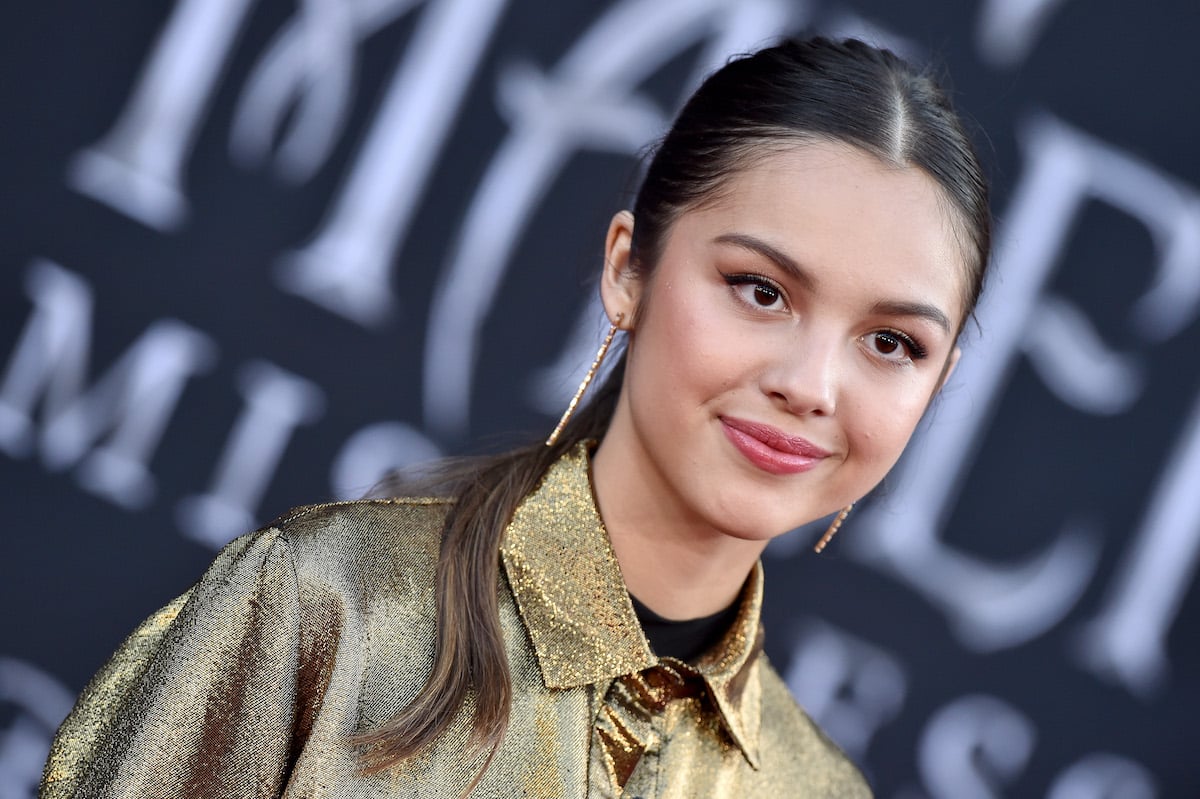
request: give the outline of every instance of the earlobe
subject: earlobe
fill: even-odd
[[[601,299],[609,320],[622,319],[621,329],[632,329],[642,283],[631,263],[631,246],[635,217],[628,211],[620,211],[612,217],[606,238],[604,267],[600,283]]]

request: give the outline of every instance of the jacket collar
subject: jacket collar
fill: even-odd
[[[591,484],[588,445],[581,444],[550,467],[536,490],[522,501],[508,526],[501,549],[504,567],[522,618],[529,633],[545,685],[555,690],[599,683],[645,670],[659,664],[638,622],[604,525],[598,514]],[[753,767],[757,768],[761,699],[756,666],[762,647],[761,610],[763,580],[761,565],[756,565],[742,592],[737,619],[720,643],[691,667],[671,660],[704,680],[729,733]]]

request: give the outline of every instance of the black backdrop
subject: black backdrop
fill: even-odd
[[[1200,538],[1200,110],[1192,84],[1200,69],[1200,12],[1190,0],[1133,4],[1114,0],[981,1],[671,0],[553,3],[525,0],[198,0],[73,3],[45,0],[0,9],[0,497],[3,501],[0,614],[0,797],[30,796],[50,735],[77,691],[135,622],[193,581],[220,544],[295,504],[361,493],[383,469],[439,454],[511,444],[513,431],[546,431],[602,332],[592,292],[605,223],[636,179],[636,153],[655,136],[696,77],[726,57],[789,31],[859,34],[950,72],[957,101],[975,121],[995,182],[1000,235],[997,269],[958,373],[900,466],[822,558],[807,553],[814,531],[792,533],[768,549],[768,651],[803,704],[866,770],[882,798],[1200,796],[1196,748],[1184,725],[1200,710],[1197,566]]]

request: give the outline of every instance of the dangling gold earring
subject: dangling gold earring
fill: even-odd
[[[576,392],[555,428],[545,442],[547,448],[555,443],[571,417],[584,393],[595,376],[613,340],[623,318],[623,313],[618,313],[598,351],[591,366],[581,382]]]
[[[843,523],[850,513],[855,503],[850,503],[838,513],[821,538],[814,547],[814,552],[820,554],[838,531]]]

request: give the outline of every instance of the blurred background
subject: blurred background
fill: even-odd
[[[45,0],[0,9],[0,785],[3,799],[32,796],[51,734],[88,678],[138,620],[188,587],[223,543],[298,504],[363,494],[385,470],[442,454],[494,449],[546,434],[604,332],[594,288],[608,216],[628,204],[642,153],[700,77],[730,56],[794,32],[859,35],[946,74],[992,175],[999,236],[995,272],[967,338],[962,364],[899,466],[820,558],[809,552],[816,530],[798,530],[767,551],[767,651],[803,706],[866,771],[880,797],[1101,799],[1200,796],[1200,758],[1184,727],[1200,713],[1200,599],[1195,572],[1200,539],[1200,115],[1193,82],[1200,73],[1200,12],[1192,0],[909,0],[620,0],[547,4],[533,0],[153,0],[80,3]]]

